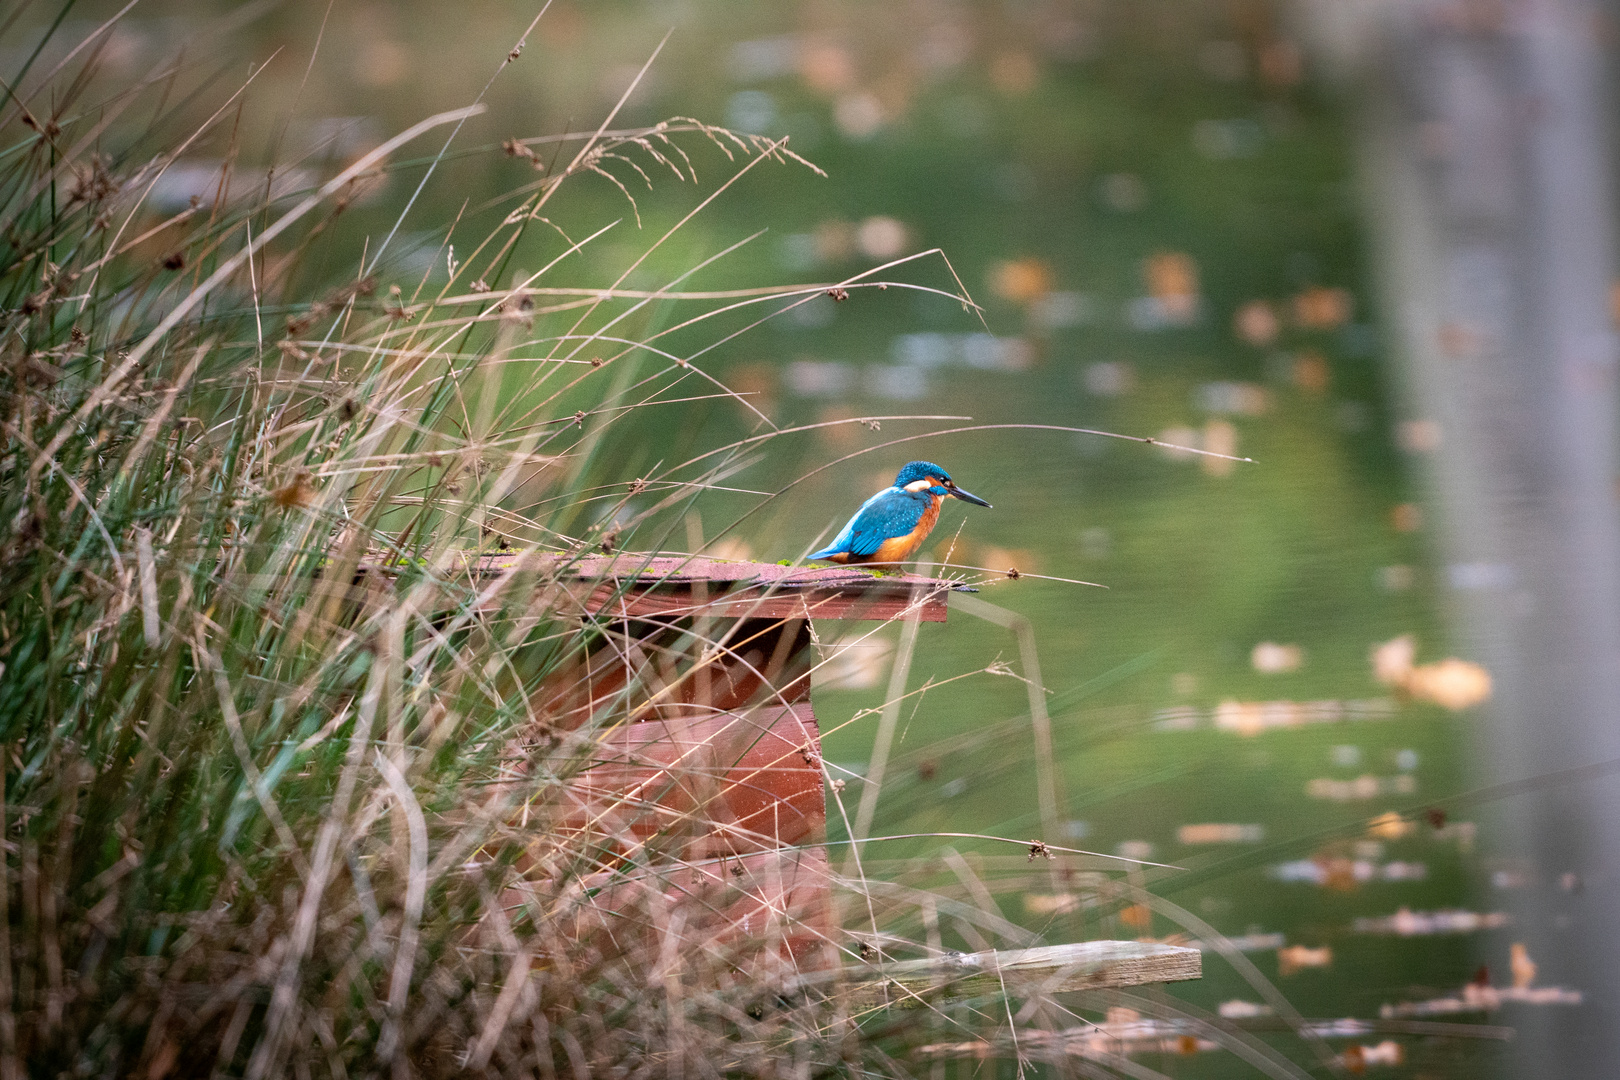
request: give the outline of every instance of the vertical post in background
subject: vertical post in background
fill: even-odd
[[[1620,441],[1617,437],[1616,345],[1609,302],[1615,271],[1612,159],[1609,12],[1589,0],[1352,3],[1307,0],[1299,7],[1309,34],[1345,69],[1360,121],[1359,158],[1400,400],[1401,440],[1424,472],[1437,513],[1436,547],[1454,643],[1490,668],[1497,692],[1479,720],[1474,779],[1480,787],[1545,776],[1577,766],[1620,760]],[[1513,911],[1514,934],[1538,965],[1541,981],[1578,988],[1587,1002],[1580,1009],[1527,1009],[1515,1014],[1515,1076],[1607,1076],[1620,1058],[1620,972],[1613,928],[1620,923],[1620,771],[1580,782],[1531,783],[1510,798],[1465,810],[1480,817],[1485,851],[1522,871],[1525,885],[1488,900]],[[1495,974],[1509,968],[1505,943],[1481,958]]]

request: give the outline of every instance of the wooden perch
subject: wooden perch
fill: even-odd
[[[959,998],[1006,993],[1019,996],[1191,980],[1201,978],[1201,955],[1198,949],[1147,942],[1101,940],[1019,950],[997,950],[845,969],[842,975],[854,981],[847,998],[853,1007],[917,1004],[943,994]]]
[[[463,566],[476,580],[532,573],[542,582],[571,594],[575,605],[600,617],[675,619],[688,617],[856,619],[880,621],[901,617],[916,609],[922,621],[945,622],[948,593],[977,591],[959,582],[881,571],[861,566],[785,566],[773,563],[733,562],[694,556],[595,556],[572,560],[541,553],[463,555]]]

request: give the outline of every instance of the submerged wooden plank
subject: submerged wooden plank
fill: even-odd
[[[917,1004],[937,996],[968,997],[1002,994],[1021,996],[1192,980],[1202,977],[1200,950],[1151,942],[1101,940],[1018,950],[997,950],[845,969],[843,975],[854,982],[849,999],[856,1007]]]
[[[1437,1038],[1507,1041],[1515,1037],[1515,1028],[1481,1024],[1408,1022],[1353,1018],[1300,1020],[1278,1017],[1224,1019],[1219,1021],[1182,1017],[1165,1019],[1144,1017],[1130,1009],[1109,1009],[1109,1019],[1058,1030],[1022,1030],[1013,1038],[1004,1033],[987,1038],[928,1044],[915,1048],[921,1058],[934,1060],[1015,1058],[1056,1063],[1066,1058],[1083,1058],[1107,1065],[1128,1060],[1129,1056],[1145,1053],[1186,1055],[1223,1049],[1223,1032],[1231,1026],[1243,1031],[1288,1032],[1307,1038],[1361,1038],[1382,1035],[1404,1035]],[[1352,1073],[1361,1072],[1352,1058],[1345,1062]]]

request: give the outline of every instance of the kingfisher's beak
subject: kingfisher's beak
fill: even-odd
[[[956,498],[972,504],[987,508],[991,508],[992,504],[981,498],[953,485],[949,490],[951,495]]]

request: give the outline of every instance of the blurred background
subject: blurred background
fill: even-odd
[[[872,451],[818,473],[728,530],[759,498],[710,492],[689,517],[624,541],[633,550],[701,543],[729,558],[800,559],[911,457],[935,459],[996,508],[947,507],[927,557],[998,572],[978,596],[1031,621],[1053,734],[1058,809],[1042,823],[1024,653],[1006,627],[964,611],[920,631],[906,687],[984,671],[905,701],[872,834],[956,831],[1030,838],[1181,866],[1132,877],[1229,939],[1305,1016],[1478,1021],[1517,1029],[1513,1042],[1407,1037],[1344,1062],[1398,1076],[1600,1076],[1620,1053],[1615,827],[1620,823],[1620,530],[1616,523],[1611,7],[1564,0],[908,0],[898,3],[553,0],[514,63],[504,63],[540,8],[498,0],[147,2],[132,7],[101,47],[106,72],[131,78],[181,56],[159,124],[195,124],[247,83],[231,118],[191,146],[151,194],[158,211],[219,197],[223,161],[237,185],[302,188],[426,115],[485,99],[424,186],[430,138],[354,198],[323,251],[353,253],[305,273],[350,279],[364,258],[407,292],[446,281],[445,228],[482,238],[561,145],[503,154],[501,143],[597,128],[655,54],[612,126],[684,116],[781,139],[827,174],[792,164],[753,169],[627,276],[624,287],[655,288],[739,243],[681,286],[702,291],[836,280],[934,248],[881,276],[950,293],[965,285],[983,318],[944,295],[899,287],[820,299],[750,329],[754,314],[704,323],[664,339],[782,428],[854,416],[972,417],[972,423],[1096,428],[1254,459],[1249,464],[1052,429],[950,433]],[[611,225],[561,266],[567,285],[609,286],[738,166],[710,147],[691,150],[700,185],[610,162],[555,203],[513,258],[514,282]],[[820,626],[830,656],[816,694],[829,761],[859,796],[899,632],[837,651],[844,629]],[[600,444],[596,475],[621,482],[757,432],[758,417],[731,400],[638,412],[636,427]],[[996,895],[1003,913],[1050,936],[1194,937],[1143,904],[1094,916],[1074,882],[1045,881]],[[780,438],[729,483],[768,492],[840,456],[958,422],[892,419]],[[0,72],[17,72],[58,22],[37,63],[47,67],[123,5],[34,1],[0,14]],[[1166,992],[1234,1018],[1267,1010],[1251,985],[1211,953],[1204,979]],[[1153,1064],[1171,1075],[1247,1075],[1238,1061],[1196,1054]],[[869,873],[941,846],[926,839],[868,846]],[[634,328],[643,335],[678,322],[684,310],[664,304]],[[1008,568],[1107,588],[1003,575]]]

